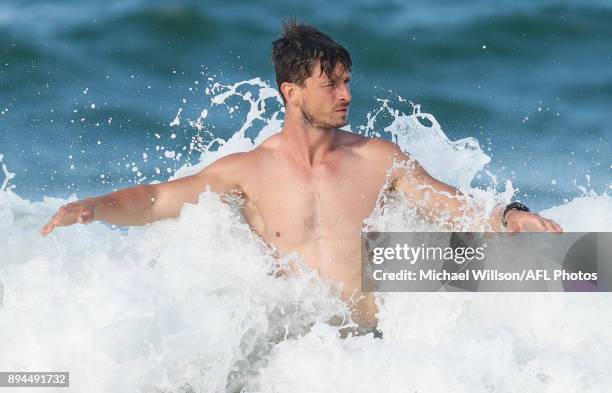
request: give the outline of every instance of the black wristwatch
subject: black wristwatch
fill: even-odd
[[[507,227],[507,222],[505,218],[506,214],[511,210],[517,210],[521,211],[530,212],[530,209],[526,207],[526,206],[519,202],[512,202],[506,206],[502,215],[502,223],[503,227]]]

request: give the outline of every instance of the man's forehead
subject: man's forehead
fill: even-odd
[[[339,79],[345,77],[350,77],[352,72],[348,69],[341,63],[337,63],[330,77],[332,79]],[[322,71],[321,66],[319,61],[317,61],[313,68],[313,71],[310,77],[314,79],[327,80],[328,78],[325,72]]]

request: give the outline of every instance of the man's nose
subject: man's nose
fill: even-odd
[[[350,85],[346,84],[340,87],[338,95],[339,100],[342,101],[347,102],[345,103],[350,104],[352,97],[350,89]]]

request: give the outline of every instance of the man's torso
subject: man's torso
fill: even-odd
[[[280,149],[278,139],[270,138],[249,154],[247,169],[240,177],[240,185],[245,198],[243,213],[248,223],[268,244],[274,246],[282,255],[297,251],[305,264],[316,270],[322,276],[343,284],[343,299],[348,299],[352,293],[357,302],[353,316],[357,322],[367,325],[377,323],[374,314],[376,310],[372,294],[364,297],[360,292],[361,281],[360,236],[363,222],[372,212],[376,205],[380,192],[386,187],[387,172],[393,161],[393,157],[381,153],[380,145],[377,141],[341,131],[336,145],[321,164],[308,168]]]

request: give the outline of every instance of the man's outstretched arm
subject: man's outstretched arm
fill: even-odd
[[[397,145],[392,144],[392,155],[398,164],[392,174],[392,188],[403,192],[407,198],[417,209],[422,216],[431,221],[439,223],[450,228],[464,227],[465,224],[484,224],[493,231],[503,231],[502,217],[505,206],[497,206],[490,215],[485,217],[469,195],[464,194],[457,189],[434,178],[415,160],[406,154]],[[537,214],[518,210],[510,210],[505,216],[507,224],[506,229],[511,232],[525,231],[530,232],[563,232],[562,228],[553,221],[542,217]]]
[[[219,159],[196,174],[168,182],[156,184],[135,186],[97,197],[84,199],[61,206],[55,215],[41,228],[40,233],[46,235],[52,232],[56,227],[72,225],[78,223],[86,224],[96,220],[118,225],[143,225],[160,219],[177,217],[184,203],[196,203],[201,192],[205,191],[208,185],[215,193],[241,195],[240,181],[238,177],[245,153],[235,153]]]

